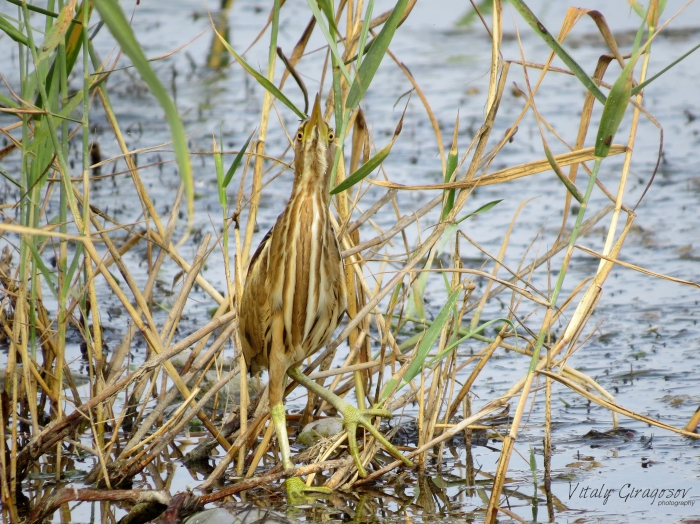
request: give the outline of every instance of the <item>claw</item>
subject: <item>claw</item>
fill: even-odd
[[[383,445],[391,455],[400,460],[409,467],[413,467],[413,463],[407,458],[379,432],[367,417],[378,416],[385,418],[391,418],[392,414],[390,411],[381,409],[365,409],[361,410],[350,405],[346,405],[341,411],[343,414],[345,427],[348,434],[348,441],[349,449],[358,470],[358,475],[363,478],[368,475],[361,461],[358,448],[356,434],[358,424],[363,427]]]
[[[359,409],[349,404],[336,395],[320,386],[301,372],[298,368],[291,368],[286,371],[289,376],[310,391],[316,394],[338,410],[343,415],[345,428],[347,432],[349,449],[357,468],[360,477],[366,477],[367,473],[361,462],[356,437],[357,425],[362,426],[384,446],[391,455],[400,460],[409,467],[413,467],[413,463],[407,458],[378,431],[371,422],[369,417],[376,416],[391,418],[392,414],[389,410],[375,408],[365,409]]]
[[[324,495],[332,494],[332,490],[326,487],[307,486],[299,477],[290,477],[283,482],[287,493],[287,499],[289,504],[301,504],[306,503],[306,493],[316,493]]]

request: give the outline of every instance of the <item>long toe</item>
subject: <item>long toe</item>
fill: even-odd
[[[391,455],[400,460],[407,466],[413,467],[413,463],[407,458],[392,444],[381,433],[371,422],[371,416],[380,416],[386,418],[392,418],[391,411],[373,408],[361,410],[349,405],[349,409],[344,410],[345,425],[348,436],[348,443],[351,454],[355,462],[360,477],[366,477],[367,473],[361,461],[357,443],[356,430],[358,425],[362,426],[372,434],[385,448]]]
[[[325,487],[308,486],[298,477],[290,477],[283,482],[287,493],[287,500],[290,505],[303,504],[307,502],[307,497],[313,494],[327,495],[332,493],[332,489]]]

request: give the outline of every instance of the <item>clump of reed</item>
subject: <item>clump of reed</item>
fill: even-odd
[[[511,409],[511,417],[501,426],[502,449],[485,518],[491,524],[502,511],[501,498],[512,451],[527,407],[540,380],[544,381],[546,413],[545,484],[550,483],[548,461],[551,451],[551,390],[555,381],[611,411],[616,426],[618,413],[685,436],[695,436],[696,416],[681,430],[623,408],[597,381],[567,365],[602,294],[604,284],[615,264],[669,279],[617,259],[636,214],[623,200],[639,118],[653,119],[642,105],[652,41],[659,31],[659,1],[653,0],[645,12],[631,53],[623,56],[600,14],[571,9],[555,39],[521,0],[510,3],[553,51],[544,64],[504,60],[500,51],[503,26],[501,0],[494,0],[491,18],[482,22],[492,38],[492,61],[483,122],[466,150],[458,149],[458,123],[448,151],[427,97],[389,45],[417,0],[400,0],[386,13],[375,13],[373,0],[309,1],[309,24],[290,53],[276,47],[284,1],[274,0],[269,17],[269,50],[266,74],[261,74],[227,43],[220,18],[211,26],[215,36],[210,61],[223,52],[265,88],[258,128],[234,155],[227,155],[215,137],[212,146],[221,203],[221,236],[204,235],[191,261],[181,253],[193,235],[174,241],[183,199],[190,225],[195,207],[187,140],[177,110],[142,50],[117,2],[68,0],[55,12],[19,2],[17,19],[0,14],[1,30],[17,43],[21,65],[19,90],[0,95],[3,111],[17,120],[1,129],[11,142],[1,153],[20,155],[17,173],[1,172],[20,197],[1,206],[0,232],[8,241],[0,260],[0,328],[8,346],[0,425],[0,487],[5,517],[18,523],[23,486],[32,472],[49,472],[60,482],[72,464],[65,454],[91,454],[96,465],[88,480],[99,488],[70,489],[47,485],[32,494],[27,522],[39,522],[69,501],[112,501],[142,509],[130,521],[147,521],[167,507],[182,513],[287,476],[331,472],[325,485],[340,490],[362,486],[402,466],[400,461],[374,465],[368,477],[362,480],[342,450],[343,434],[296,457],[301,463],[293,472],[274,467],[259,475],[259,465],[276,452],[263,393],[249,399],[249,382],[241,356],[211,386],[200,388],[205,372],[216,367],[227,344],[237,348],[237,309],[251,252],[264,178],[265,146],[273,108],[305,114],[284,95],[283,86],[308,92],[296,68],[304,60],[322,60],[306,51],[311,32],[322,32],[328,45],[323,68],[331,86],[324,108],[345,151],[336,157],[331,203],[346,264],[349,295],[348,319],[335,339],[303,369],[341,395],[353,392],[360,402],[379,404],[397,412],[413,401],[418,405],[417,445],[404,451],[423,468],[429,453],[457,434],[465,433],[468,444],[476,424]],[[566,189],[561,227],[549,250],[526,267],[511,269],[502,263],[510,243],[512,227],[504,233],[500,252],[489,255],[490,269],[464,267],[459,247],[474,241],[459,228],[470,216],[497,212],[496,201],[467,213],[471,190],[553,170]],[[166,114],[182,183],[168,217],[157,213],[109,98],[109,69],[94,50],[88,26],[95,17],[93,6]],[[444,180],[436,185],[410,186],[371,176],[389,155],[403,128],[400,120],[391,139],[376,150],[361,103],[381,63],[388,67],[400,67],[431,122]],[[90,191],[96,168],[109,162],[89,140],[91,108],[99,98],[145,215],[138,224],[123,224],[92,202]],[[208,437],[188,454],[189,463],[206,460],[217,447],[224,451],[197,487],[202,495],[130,488],[131,480],[161,458],[196,417]],[[566,154],[553,155],[544,129],[553,130],[536,106],[538,88],[547,75],[574,75],[585,87],[577,139]],[[477,407],[469,392],[494,354],[501,349],[517,352],[527,361],[522,379]],[[535,114],[542,136],[542,158],[489,173],[490,164],[512,137],[526,112]],[[594,19],[611,51],[600,57],[592,78],[568,55],[562,42],[584,14]],[[522,111],[499,140],[491,136],[511,67],[523,68],[527,82]],[[103,344],[103,293],[113,293],[131,321],[114,350],[107,354]],[[216,312],[206,325],[182,337],[177,328],[195,285],[210,297]],[[83,339],[89,378],[88,395],[78,392],[66,354],[68,331],[78,329]],[[182,275],[167,315],[157,315],[153,298],[158,272],[166,264],[176,264]],[[560,297],[570,261],[577,252],[600,258],[598,269]],[[444,280],[446,299],[433,320],[427,320],[423,302],[429,278]],[[404,213],[395,202],[398,191],[436,190],[436,196],[416,212]],[[607,189],[596,176],[602,163],[613,155],[625,156],[616,191]],[[552,290],[539,290],[530,283],[534,271],[547,271],[554,256],[563,251],[565,255]],[[200,274],[208,258],[221,255],[226,274],[226,292],[220,292]],[[409,245],[405,232],[434,209],[441,217],[416,245]],[[148,262],[142,285],[123,257],[136,246],[146,246]],[[375,234],[366,226],[384,205],[396,207],[396,224]],[[608,232],[602,253],[577,244],[595,225],[604,223]],[[507,316],[484,320],[481,315],[495,297],[509,294]],[[126,365],[137,333],[147,343],[146,359]],[[323,416],[322,403],[309,394],[301,420]],[[591,215],[588,205],[594,189],[605,194],[611,202]],[[83,165],[71,169],[66,156],[71,141],[79,143]],[[455,351],[466,339],[479,342],[482,348],[467,359]],[[218,393],[233,380],[240,381],[240,396],[233,401]],[[624,139],[615,136],[623,116],[632,112],[631,133]],[[405,256],[395,257],[384,247],[403,234]],[[380,200],[367,203],[366,184],[387,188]],[[604,106],[598,130],[590,130],[594,104]],[[368,434],[363,450],[368,464],[378,449]],[[82,74],[82,88],[73,92],[67,88],[70,74]],[[58,220],[49,220],[45,210],[52,199],[59,204]],[[176,369],[170,359],[190,349],[188,361]],[[612,61],[622,68],[616,79],[604,80]],[[228,203],[234,177],[239,189],[234,207]],[[566,328],[555,338],[552,328],[566,317]],[[44,256],[55,252],[56,268],[46,267]],[[542,320],[537,327],[524,320],[536,312]],[[597,132],[594,147],[584,147],[590,131]],[[49,292],[57,309],[49,311],[43,298]],[[555,55],[567,65],[563,70],[550,66]],[[281,78],[274,76],[278,59],[286,66]],[[569,225],[573,197],[579,210]],[[45,25],[43,42],[33,27]],[[494,337],[486,333],[492,325],[501,326]],[[406,336],[409,327],[420,328],[416,336]],[[225,474],[235,479],[222,487]]]

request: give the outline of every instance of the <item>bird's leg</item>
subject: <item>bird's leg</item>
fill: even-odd
[[[356,436],[357,425],[361,425],[371,433],[392,455],[410,467],[414,466],[412,462],[401,454],[398,449],[387,440],[374,426],[369,417],[376,416],[387,418],[392,418],[392,412],[382,409],[359,409],[346,402],[341,398],[330,391],[317,384],[314,380],[308,378],[298,367],[287,369],[287,375],[310,391],[317,395],[334,407],[343,414],[345,428],[348,434],[349,449],[358,470],[359,477],[366,477],[367,473],[360,460]]]
[[[286,426],[286,422],[285,409],[283,403],[278,403],[270,408],[270,413],[275,429],[280,450],[282,455],[283,465],[285,469],[293,469],[294,465],[291,459],[291,455]],[[329,493],[333,492],[329,488],[321,487],[309,487],[298,477],[290,477],[283,482],[287,493],[288,502],[292,504],[306,503],[305,492]]]
[[[283,358],[278,358],[284,355],[284,351],[273,352],[273,357],[270,362],[270,392],[269,396],[270,408],[270,417],[275,427],[275,431],[282,456],[282,464],[285,469],[293,469],[292,454],[289,448],[289,438],[287,434],[287,418],[285,414],[283,401],[286,378],[285,373],[286,366]],[[332,493],[329,488],[307,486],[299,477],[291,477],[284,481],[284,486],[287,491],[287,501],[291,504],[302,504],[306,502],[304,492],[313,491],[323,493]]]
[[[284,468],[287,469],[293,468],[294,464],[291,460],[291,454],[286,427],[286,417],[284,405],[280,403],[270,407],[270,414],[274,425],[281,454]]]

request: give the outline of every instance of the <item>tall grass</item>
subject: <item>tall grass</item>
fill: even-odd
[[[551,387],[557,382],[613,412],[690,437],[695,427],[676,428],[621,407],[596,381],[566,364],[591,316],[636,216],[623,200],[640,116],[652,118],[641,107],[652,42],[659,30],[660,2],[653,0],[643,16],[631,56],[625,59],[599,14],[591,12],[613,54],[600,59],[593,77],[565,51],[565,38],[581,14],[571,9],[556,39],[521,0],[510,2],[553,51],[544,65],[502,60],[502,14],[501,0],[494,0],[488,29],[492,40],[492,60],[483,121],[469,146],[458,145],[458,111],[448,152],[429,101],[390,45],[412,10],[416,0],[398,0],[388,12],[376,13],[373,0],[308,1],[309,23],[292,52],[278,51],[277,38],[286,3],[274,0],[269,14],[268,63],[261,73],[212,25],[217,51],[229,50],[232,60],[265,89],[257,129],[231,158],[223,154],[221,136],[212,147],[222,213],[219,239],[204,235],[192,260],[183,256],[182,245],[193,245],[194,188],[186,137],[178,112],[116,1],[78,2],[70,0],[39,9],[19,1],[15,18],[0,14],[0,28],[18,47],[19,82],[0,97],[3,111],[16,119],[2,131],[12,142],[2,153],[19,156],[16,172],[1,172],[20,197],[2,208],[0,230],[11,246],[0,262],[2,330],[9,346],[0,423],[0,483],[3,511],[10,522],[39,522],[68,501],[103,500],[145,504],[156,514],[167,506],[183,512],[292,474],[277,467],[256,476],[259,463],[275,454],[264,393],[250,399],[244,359],[235,359],[214,385],[204,386],[206,371],[224,366],[220,357],[227,343],[237,349],[237,309],[252,248],[264,181],[267,138],[273,110],[305,114],[284,93],[306,88],[295,69],[302,61],[323,61],[328,80],[325,117],[334,120],[340,146],[333,168],[331,207],[347,267],[348,319],[335,339],[306,365],[303,371],[343,395],[353,391],[359,405],[376,404],[397,412],[415,399],[420,412],[417,445],[406,453],[424,466],[429,450],[512,404],[485,518],[495,523],[500,507],[510,459],[537,377],[546,376],[548,439],[551,426]],[[462,228],[473,215],[498,213],[498,200],[474,210],[469,199],[474,188],[530,176],[552,169],[566,188],[560,232],[548,253],[517,271],[503,265],[516,216],[489,268],[465,267],[459,248],[472,241]],[[98,15],[165,112],[182,183],[168,217],[158,215],[109,99],[109,70],[92,45],[89,29]],[[379,67],[400,67],[432,124],[443,182],[424,186],[398,184],[375,174],[400,138],[403,116],[391,138],[376,147],[362,103]],[[196,417],[208,436],[187,458],[206,459],[218,445],[224,452],[198,488],[209,491],[234,470],[235,483],[193,499],[159,490],[128,490],[131,480],[159,458]],[[99,98],[145,214],[141,224],[123,224],[92,203],[90,190],[96,164],[90,137],[90,116]],[[566,154],[553,155],[545,137],[549,125],[536,108],[537,92],[545,76],[572,73],[586,89],[576,142]],[[343,435],[305,454],[295,474],[333,473],[325,484],[332,488],[363,485],[401,466],[399,461],[377,465],[366,479],[358,479],[354,464],[340,451]],[[530,361],[521,379],[481,405],[472,407],[471,388],[499,347],[514,351]],[[105,491],[44,487],[33,492],[29,515],[20,514],[18,498],[35,472],[48,472],[63,481],[71,468],[64,452],[92,455],[96,467],[88,480]],[[526,164],[488,171],[526,113],[533,112],[542,133],[542,155]],[[608,231],[603,249],[597,270],[578,283],[567,282],[570,295],[561,297],[569,265],[582,237],[602,222]],[[522,68],[528,83],[521,112],[500,140],[491,136],[512,67]],[[187,300],[196,285],[209,295],[214,313],[206,325],[188,335],[177,331]],[[104,352],[105,292],[117,296],[131,323],[112,353]],[[176,264],[182,274],[179,291],[165,315],[159,315],[153,296],[158,273],[165,264]],[[67,357],[68,331],[80,330],[88,363],[89,394],[79,393]],[[436,197],[415,213],[403,213],[396,197],[399,191],[434,190]],[[614,155],[625,155],[617,190],[610,191],[596,178],[601,165]],[[565,253],[552,290],[538,290],[528,282],[533,272],[545,270],[558,252]],[[199,273],[209,257],[220,254],[227,285],[222,294]],[[423,308],[428,279],[444,284],[446,299],[432,321]],[[398,218],[389,230],[367,235],[373,215],[390,203]],[[420,241],[410,246],[405,232],[435,208],[439,218]],[[123,257],[136,246],[148,246],[148,267],[141,281]],[[510,311],[502,318],[482,319],[489,303],[502,293],[510,294]],[[126,363],[137,332],[148,347],[146,361]],[[594,191],[602,191],[612,203],[591,216],[588,208]],[[306,49],[313,30],[326,40],[325,58]],[[179,242],[173,242],[183,197],[189,224]],[[303,419],[322,416],[324,405],[309,394]],[[394,238],[404,242],[406,255],[398,259],[383,247]],[[467,359],[455,350],[468,339],[483,347]],[[231,403],[223,392],[231,380],[240,381],[240,397]],[[379,202],[366,202],[368,184],[387,188]],[[632,111],[630,135],[622,140],[616,132],[624,116]],[[541,312],[539,327],[525,326],[521,310]],[[82,165],[71,167],[67,159],[70,147],[80,148]],[[623,68],[617,79],[603,80],[612,59]],[[590,130],[594,105],[604,104],[598,130]],[[367,435],[363,457],[369,465],[377,446]],[[71,74],[82,75],[81,89],[72,92],[67,84]],[[177,369],[170,359],[191,348],[188,360]],[[575,222],[568,224],[572,197],[579,203]],[[551,331],[567,315],[564,333],[556,339]],[[556,54],[569,70],[550,68]],[[234,208],[229,201],[235,179],[239,188]],[[48,202],[58,202],[58,216],[47,214]],[[597,131],[594,147],[584,147],[590,131]],[[279,78],[278,56],[283,56],[286,72]],[[48,253],[55,254],[55,268],[44,263]],[[545,457],[545,484],[549,481],[549,456]],[[46,294],[57,307],[47,310]],[[498,324],[495,337],[486,329]],[[166,415],[173,402],[180,407]]]

